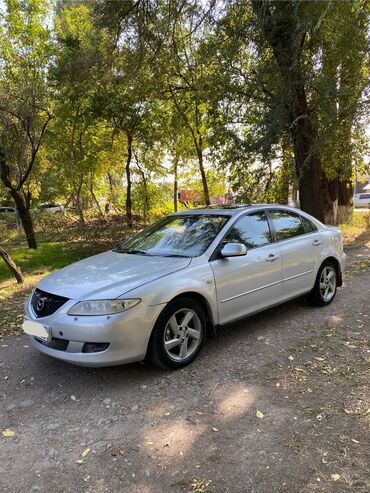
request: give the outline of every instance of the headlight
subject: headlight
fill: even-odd
[[[108,300],[86,301],[82,301],[75,304],[67,313],[70,315],[88,316],[99,315],[109,315],[118,313],[123,312],[135,306],[141,302],[141,299],[118,299],[116,300]]]

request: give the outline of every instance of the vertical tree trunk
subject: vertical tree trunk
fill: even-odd
[[[282,160],[280,182],[281,189],[280,192],[280,203],[288,206],[289,198],[289,191],[291,171],[291,165],[292,157],[290,151],[289,141],[289,137],[284,133],[282,140]]]
[[[81,170],[79,184],[77,185],[75,174],[75,166],[76,164],[74,144],[75,141],[76,123],[77,125],[76,118],[73,123],[71,135],[70,140],[70,152],[69,150],[70,158],[70,170],[75,200],[75,205],[79,218],[79,222],[82,228],[85,226],[85,220],[83,212],[83,209],[81,201],[81,192],[83,180],[83,175]]]
[[[178,167],[179,157],[177,152],[176,151],[174,156],[173,163],[173,168],[174,180],[173,184],[174,204],[174,212],[178,212]]]
[[[104,214],[97,198],[94,192],[93,183],[93,178],[91,178],[91,182],[89,186],[88,184],[88,188],[93,199],[96,205],[101,219],[104,220]]]
[[[11,195],[15,202],[16,206],[26,237],[29,248],[33,249],[37,249],[37,242],[32,218],[30,208],[29,200],[25,200],[21,191],[12,188],[9,191]]]
[[[127,223],[130,229],[133,225],[132,220],[132,199],[131,194],[132,188],[131,175],[131,171],[130,167],[132,158],[132,146],[133,140],[132,133],[128,130],[126,130],[127,142],[127,156],[125,168],[126,178],[126,213]]]
[[[26,237],[29,248],[36,249],[37,247],[37,243],[32,218],[30,211],[30,200],[31,196],[29,193],[25,198],[22,191],[13,186],[10,177],[10,173],[9,166],[6,159],[3,147],[0,144],[0,176],[2,181],[14,200],[17,210],[17,219],[19,217],[26,235]]]
[[[18,284],[22,284],[24,282],[24,278],[22,272],[9,255],[1,246],[0,248],[0,256],[4,261],[7,266],[16,279]]]
[[[351,180],[346,180],[342,181],[339,181],[338,188],[338,213],[337,220],[336,224],[340,224],[347,223],[350,219],[353,209],[352,201],[353,193],[353,185]]]
[[[144,191],[144,211],[143,209],[144,216],[144,220],[146,221],[148,217],[150,205],[149,202],[149,197],[147,181],[144,171],[141,171],[143,181]]]
[[[331,203],[327,180],[322,180],[321,163],[317,148],[317,128],[308,106],[305,87],[305,80],[301,63],[301,53],[306,32],[299,26],[298,17],[298,10],[299,4],[289,1],[275,2],[271,11],[270,3],[262,0],[254,0],[252,4],[266,39],[270,44],[281,75],[282,82],[286,89],[286,106],[290,120],[290,128],[294,151],[296,172],[298,181],[301,208],[323,222]]]
[[[201,175],[203,189],[204,199],[205,205],[208,206],[210,205],[210,201],[209,192],[206,174],[205,172],[203,160],[203,146],[202,139],[200,136],[199,139],[198,144],[196,149],[198,158],[199,168]]]

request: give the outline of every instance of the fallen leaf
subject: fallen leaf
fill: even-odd
[[[338,481],[340,479],[340,475],[338,474],[333,474],[332,473],[331,478],[333,481]]]
[[[13,437],[15,435],[15,431],[14,431],[10,429],[6,429],[2,431],[2,435],[5,437]]]
[[[86,448],[82,453],[81,455],[82,457],[86,457],[89,453],[91,449],[90,448]]]
[[[112,456],[116,457],[120,455],[121,456],[122,456],[124,455],[124,451],[121,449],[120,449],[117,451],[112,452]]]
[[[257,410],[256,413],[256,417],[261,419],[265,416],[264,415],[261,411]]]

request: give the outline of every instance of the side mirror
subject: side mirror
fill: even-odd
[[[224,257],[230,257],[245,256],[247,253],[247,249],[245,245],[240,243],[228,243],[226,244],[225,244],[221,251],[221,255]]]

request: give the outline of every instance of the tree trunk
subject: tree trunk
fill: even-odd
[[[81,200],[81,192],[83,180],[83,175],[81,170],[79,184],[77,185],[76,181],[75,172],[76,168],[75,149],[75,137],[77,122],[77,113],[76,115],[73,124],[70,139],[70,148],[69,152],[70,158],[70,170],[75,200],[75,207],[79,216],[79,222],[82,228],[85,226],[85,220],[82,207]]]
[[[4,261],[7,266],[16,279],[18,284],[22,284],[24,282],[24,278],[22,273],[15,263],[6,251],[1,247],[0,248],[0,256]]]
[[[132,158],[132,144],[133,140],[132,133],[128,130],[126,130],[127,142],[127,156],[125,168],[127,186],[126,187],[126,213],[127,223],[130,229],[133,225],[132,220],[132,200],[131,193],[132,187],[130,166]]]
[[[338,214],[336,224],[341,224],[346,223],[350,220],[353,210],[352,198],[353,196],[353,185],[351,180],[345,180],[343,181],[339,181],[338,188]]]
[[[174,212],[178,212],[178,164],[179,160],[178,153],[175,153],[173,161],[173,166],[174,180],[173,184],[174,204]]]
[[[31,197],[30,192],[25,198],[22,191],[13,186],[10,177],[10,172],[8,164],[6,160],[3,147],[0,144],[0,174],[2,181],[14,200],[20,220],[24,229],[29,248],[37,249],[37,243],[32,218],[30,211],[30,199]]]
[[[321,165],[320,157],[316,147],[318,134],[316,125],[308,108],[303,71],[301,64],[301,53],[305,35],[305,31],[300,31],[297,9],[297,5],[290,1],[283,1],[274,3],[274,11],[270,7],[270,3],[261,0],[253,1],[253,7],[260,23],[265,37],[271,46],[281,75],[282,82],[285,86],[286,96],[285,104],[289,115],[291,133],[294,151],[296,172],[298,181],[300,200],[300,208],[322,221],[331,205],[327,180],[322,180]]]
[[[16,206],[26,237],[29,248],[33,249],[37,249],[37,242],[32,218],[30,208],[29,200],[25,200],[21,191],[12,188],[9,191],[11,195],[15,202]]]
[[[104,221],[105,220],[104,215],[104,214],[97,198],[94,192],[93,185],[93,178],[92,176],[91,181],[89,186],[86,182],[86,185],[88,188],[92,198],[96,205],[99,213],[100,218]]]
[[[289,192],[292,163],[292,156],[290,150],[289,141],[289,137],[285,132],[282,139],[282,160],[280,180],[280,203],[284,205],[288,205],[289,201]]]
[[[203,138],[199,137],[199,141],[197,147],[197,154],[198,158],[199,168],[201,175],[203,189],[204,199],[205,205],[208,206],[210,205],[210,200],[207,179],[204,167],[203,158],[202,139]]]

